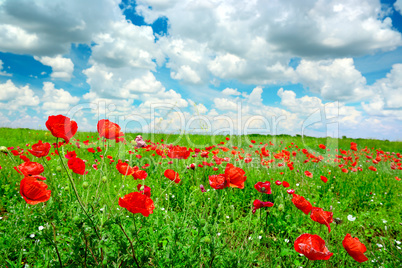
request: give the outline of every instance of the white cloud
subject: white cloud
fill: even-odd
[[[402,0],[398,0],[394,3],[394,7],[402,16]]]
[[[12,74],[10,74],[4,71],[2,71],[3,67],[3,62],[4,61],[0,60],[0,76],[12,76]]]
[[[314,97],[304,96],[301,98],[296,98],[296,93],[293,91],[289,90],[285,90],[281,87],[276,94],[281,98],[281,105],[293,112],[304,115],[313,113],[314,111],[319,110],[322,106],[323,105],[321,99]]]
[[[94,34],[98,33],[106,29],[110,21],[118,20],[123,18],[119,6],[120,0],[96,0],[80,1],[76,0],[68,1],[55,0],[50,2],[46,0],[31,1],[21,0],[3,0],[0,5],[0,51],[5,51],[20,54],[31,54],[41,56],[54,56],[58,54],[64,54],[68,52],[72,43],[90,43]]]
[[[62,89],[56,89],[53,83],[49,82],[44,82],[43,88],[44,94],[42,98],[43,103],[42,107],[46,115],[60,114],[64,114],[68,113],[72,106],[78,103],[80,99],[77,97],[72,96],[69,92]]]
[[[342,59],[312,61],[302,60],[296,69],[297,76],[298,76],[297,80],[307,87],[308,87],[311,92],[320,94],[325,100],[340,101],[355,101],[365,99],[372,95],[372,92],[366,89],[366,80],[359,71],[355,69],[353,59],[349,58],[344,58]]]
[[[167,67],[172,69],[172,77],[189,83],[200,83],[208,81],[207,71],[220,78],[229,79],[237,79],[242,82],[253,84],[267,84],[284,83],[295,80],[295,72],[287,65],[292,57],[302,57],[309,61],[314,61],[332,58],[341,58],[359,56],[374,52],[392,50],[401,45],[401,34],[392,27],[391,19],[382,16],[386,15],[381,9],[381,4],[377,1],[311,1],[306,3],[298,1],[279,2],[222,0],[218,1],[175,1],[171,3],[141,0],[136,2],[136,11],[144,16],[147,23],[151,23],[160,17],[166,17],[169,22],[169,35],[157,41],[169,59]],[[191,71],[191,75],[184,75],[184,70]]]
[[[0,85],[0,109],[5,109],[10,111],[25,111],[27,107],[34,107],[38,105],[40,101],[39,102],[39,97],[35,95],[34,91],[27,85],[22,87],[17,87],[10,79],[5,83]]]
[[[74,70],[74,65],[70,58],[64,58],[60,55],[55,56],[57,57],[47,57],[49,56],[37,57],[35,56],[34,58],[39,61],[43,64],[51,67],[52,68],[52,72],[50,76],[54,79],[58,79],[66,81],[70,81],[72,77],[72,74]]]
[[[241,93],[236,89],[229,88],[225,88],[222,92],[222,94],[227,95],[233,95],[238,96],[236,95],[241,95]]]
[[[161,51],[155,44],[152,28],[148,26],[136,26],[125,20],[118,20],[120,21],[110,22],[107,30],[95,35],[93,40],[96,44],[92,49],[91,63],[103,64],[108,67],[119,68],[130,66],[136,68],[155,70],[156,65],[154,61],[155,59],[158,64],[163,64],[164,57]]]

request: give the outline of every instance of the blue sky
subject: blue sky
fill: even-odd
[[[401,140],[402,128],[402,0],[373,1],[240,1],[234,0],[208,1],[126,0],[54,1],[0,0],[0,126],[15,127],[43,128],[49,114],[64,114],[77,121],[80,130],[96,130],[96,121],[105,117],[119,123],[124,131],[225,133],[303,134],[317,136],[341,136]],[[324,110],[326,118],[336,122],[336,131],[325,123]]]

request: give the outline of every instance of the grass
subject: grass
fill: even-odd
[[[402,142],[304,137],[251,135],[247,136],[232,136],[229,142],[222,136],[187,135],[183,137],[164,134],[143,134],[143,138],[166,144],[172,143],[200,149],[223,142],[230,150],[226,152],[220,151],[218,157],[231,157],[230,162],[244,169],[247,177],[244,189],[230,188],[215,190],[209,186],[208,175],[224,173],[226,162],[219,166],[217,172],[207,166],[193,170],[185,168],[191,163],[216,162],[211,158],[191,157],[183,159],[162,158],[154,152],[141,149],[129,155],[135,149],[130,142],[138,133],[125,133],[127,144],[108,140],[106,150],[90,154],[86,149],[105,146],[97,133],[78,132],[69,144],[61,148],[61,156],[74,149],[79,158],[87,160],[88,175],[72,174],[78,192],[99,234],[100,239],[76,199],[72,187],[57,155],[52,155],[49,161],[27,154],[31,161],[41,162],[45,168],[43,175],[53,195],[48,202],[29,206],[19,194],[19,184],[22,178],[13,168],[16,162],[22,163],[18,156],[0,154],[0,196],[0,267],[59,267],[61,262],[62,267],[136,267],[133,250],[140,267],[356,267],[398,267],[402,265],[402,251],[398,242],[402,240],[401,199],[402,182],[394,178],[401,177],[401,170],[390,169],[391,162],[400,159],[396,154],[401,152]],[[1,128],[0,133],[0,146],[28,149],[39,140],[52,143],[57,140],[47,131]],[[327,248],[335,254],[327,261],[310,261],[296,252],[293,246],[295,239],[303,233],[318,234],[325,240]],[[131,213],[118,205],[118,198],[137,190],[138,183],[151,187],[151,197],[156,207],[149,217]],[[333,212],[334,223],[331,223],[331,232],[295,207],[291,201],[292,196],[285,191],[291,188],[310,201],[313,205]],[[366,254],[370,261],[359,264],[350,257],[341,245],[347,232],[367,246]],[[344,173],[334,159],[341,149],[348,151],[346,156],[353,154],[349,149],[352,141],[357,143],[359,160],[356,167],[361,167],[363,171]],[[122,176],[116,169],[117,159],[128,160],[131,166],[151,165],[145,169],[149,175],[144,181]],[[260,157],[254,152],[271,141],[273,145],[266,146],[271,155],[264,160],[274,160],[268,167],[260,165]],[[294,171],[285,166],[277,167],[284,159],[272,157],[283,150],[291,152],[290,159],[294,164]],[[263,195],[252,187],[259,181],[271,181],[272,195]],[[180,173],[181,182],[177,185],[162,175],[168,167]],[[252,213],[254,199],[274,202],[273,208],[262,208]],[[316,156],[323,155],[324,159],[316,164],[312,161],[304,163],[307,158],[300,149],[305,148]],[[231,154],[232,146],[237,146],[241,156],[251,155],[252,162],[246,163]],[[375,165],[365,155],[376,156],[378,151],[384,151],[382,161]],[[274,185],[276,180],[289,182],[290,188]],[[313,179],[303,175],[306,169],[313,174]],[[318,144],[326,144],[329,151],[319,149]],[[327,184],[320,180],[320,175],[328,177]],[[201,192],[199,185],[204,185],[208,192]],[[368,166],[376,166],[377,172],[369,170]],[[97,159],[98,170],[91,168]],[[348,215],[355,217],[354,221],[348,220]],[[257,141],[250,149],[251,140]],[[116,162],[111,162],[108,155]]]

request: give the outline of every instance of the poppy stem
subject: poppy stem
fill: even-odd
[[[128,240],[129,241],[132,252],[132,254],[133,258],[136,263],[137,267],[141,267],[140,266],[135,255],[135,253],[132,242],[125,231],[120,222],[118,224],[120,227],[122,231]]]
[[[76,198],[85,214],[90,221],[98,238],[101,240],[101,236],[100,236],[96,227],[94,223],[89,215],[85,209],[85,208],[80,198],[74,182],[67,169],[65,165],[61,155],[58,149],[58,147],[56,147],[60,160],[70,182],[74,191]],[[58,137],[56,140],[56,144],[58,144]]]

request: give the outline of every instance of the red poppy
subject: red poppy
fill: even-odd
[[[329,180],[324,176],[320,176],[320,179],[325,183]]]
[[[328,260],[333,255],[325,246],[325,242],[320,236],[316,235],[306,234],[302,234],[296,239],[294,243],[294,247],[296,251],[297,252],[304,255],[310,260]]]
[[[122,198],[119,198],[119,203],[118,201],[119,206],[125,208],[132,213],[140,213],[144,216],[147,217],[151,214],[152,214],[155,207],[152,199],[146,195],[139,192],[133,192],[126,195]]]
[[[286,188],[290,186],[290,185],[287,181],[283,181],[282,184],[282,186]]]
[[[138,184],[137,186],[137,190],[142,194],[147,195],[145,196],[151,197],[151,188],[145,185]]]
[[[200,185],[200,189],[203,193],[207,191],[206,190],[202,184]]]
[[[21,164],[17,167],[14,167],[15,170],[19,173],[25,176],[36,175],[40,175],[43,171],[44,173],[44,168],[40,163],[27,161]]]
[[[39,139],[38,143],[32,145],[32,149],[28,149],[29,152],[33,155],[37,157],[42,157],[47,156],[49,152],[51,147],[50,143],[42,143],[41,139],[40,141]]]
[[[275,184],[279,186],[280,184],[281,186],[282,182],[278,180],[274,182],[276,183]]]
[[[307,177],[312,178],[313,176],[313,174],[311,172],[307,171],[304,172],[304,173]]]
[[[303,196],[300,196],[296,194],[293,194],[293,196],[292,201],[294,205],[304,213],[307,215],[309,214],[312,208],[312,206],[310,202],[306,200]]]
[[[180,159],[187,159],[190,155],[191,151],[189,149],[188,151],[186,147],[176,146],[172,146],[174,147],[169,148],[167,155],[169,158]]]
[[[133,168],[129,166],[129,164],[120,160],[119,160],[116,166],[116,168],[122,175],[129,176],[133,174],[134,173],[134,169]]]
[[[238,167],[236,167],[232,164],[228,163],[225,169],[225,174],[227,182],[229,187],[232,187],[242,189],[244,188],[244,182],[246,181],[247,177],[243,175],[245,175],[245,171],[242,169]]]
[[[147,173],[146,171],[142,170],[135,170],[133,174],[132,175],[135,180],[139,179],[142,180],[146,179],[148,174]],[[178,183],[177,181],[176,183]]]
[[[295,190],[293,189],[288,189],[287,192],[289,194],[294,194],[295,192]]]
[[[320,144],[319,147],[320,148],[324,150],[325,148],[326,150],[326,146],[324,144]]]
[[[218,175],[213,175],[209,176],[209,182],[211,187],[215,189],[223,189],[227,187],[228,187],[226,178],[224,174],[220,174]]]
[[[164,176],[170,180],[176,182],[174,183],[179,183],[180,181],[179,174],[173,170],[171,169],[167,169],[166,171],[165,169]]]
[[[353,238],[350,234],[347,234],[342,242],[343,246],[350,256],[356,261],[360,263],[367,261],[369,259],[363,254],[367,250],[364,244],[361,243],[357,237]]]
[[[71,120],[67,117],[62,115],[58,115],[56,116],[49,116],[47,122],[46,120],[46,125],[47,129],[51,132],[53,136],[64,139],[67,144],[71,138],[76,134],[78,127],[76,122]]]
[[[75,173],[80,175],[84,175],[88,173],[88,171],[85,171],[85,163],[82,159],[78,158],[71,158],[73,159],[69,159],[67,165],[68,163],[68,167]]]
[[[264,202],[257,199],[255,201],[254,199],[253,206],[253,214],[255,213],[257,209],[259,209],[263,207],[273,207],[274,205],[274,203],[270,202]]]
[[[45,202],[49,200],[51,195],[51,190],[47,190],[47,186],[44,182],[40,181],[39,182],[36,178],[28,176],[21,180],[20,185],[20,193],[21,195],[25,200],[28,204],[33,205],[37,204],[41,202]]]
[[[77,156],[76,152],[74,151],[68,151],[66,155],[65,154],[65,158],[70,159],[76,158]]]
[[[370,169],[370,170],[375,172],[376,171],[378,170],[374,167],[373,166],[369,166],[368,169]]]
[[[259,192],[267,194],[271,194],[272,193],[270,185],[270,182],[268,181],[264,182],[257,182],[254,186],[255,189]]]
[[[322,208],[314,207],[313,207],[311,211],[311,215],[310,216],[312,220],[321,224],[327,225],[329,233],[331,231],[330,227],[330,223],[334,222],[333,221],[333,213],[328,211],[324,211]]]
[[[351,142],[351,146],[350,149],[354,151],[357,151],[357,143]]]
[[[115,139],[117,143],[120,139],[118,138],[125,135],[123,134],[125,133],[121,132],[121,127],[117,124],[112,122],[107,119],[103,119],[98,121],[97,128],[99,135],[107,139]]]

